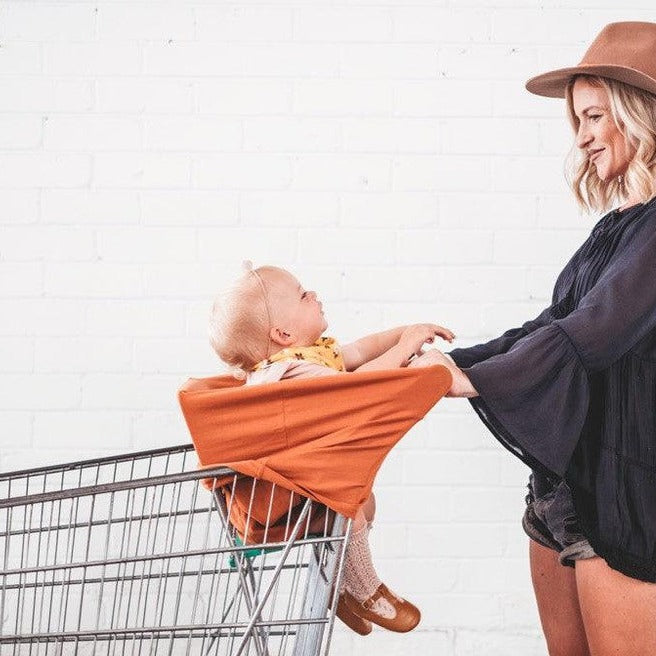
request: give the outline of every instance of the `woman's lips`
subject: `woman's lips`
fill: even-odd
[[[603,149],[598,149],[590,151],[589,152],[589,158],[590,162],[594,162],[597,158],[603,151],[605,149],[601,148]]]

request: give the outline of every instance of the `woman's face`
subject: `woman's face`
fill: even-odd
[[[579,124],[576,136],[576,145],[585,153],[590,166],[594,166],[598,177],[606,182],[624,174],[635,152],[627,143],[613,119],[606,90],[604,88],[591,85],[585,78],[580,78],[575,81],[573,88],[573,109]]]

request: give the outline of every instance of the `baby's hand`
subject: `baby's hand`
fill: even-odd
[[[420,352],[424,343],[433,343],[435,336],[437,335],[450,342],[456,337],[449,329],[435,324],[415,324],[407,327],[403,332],[399,340],[399,346],[407,353],[409,357]]]

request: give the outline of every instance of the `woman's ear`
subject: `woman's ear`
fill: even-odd
[[[279,328],[271,328],[270,333],[270,339],[275,343],[283,347],[288,347],[292,345],[294,341],[293,336],[283,330]]]

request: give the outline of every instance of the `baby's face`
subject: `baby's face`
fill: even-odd
[[[294,345],[310,345],[316,341],[328,327],[323,313],[322,305],[314,291],[306,291],[292,274],[282,269],[277,269],[267,273],[266,277],[269,305],[274,327],[294,337]]]

